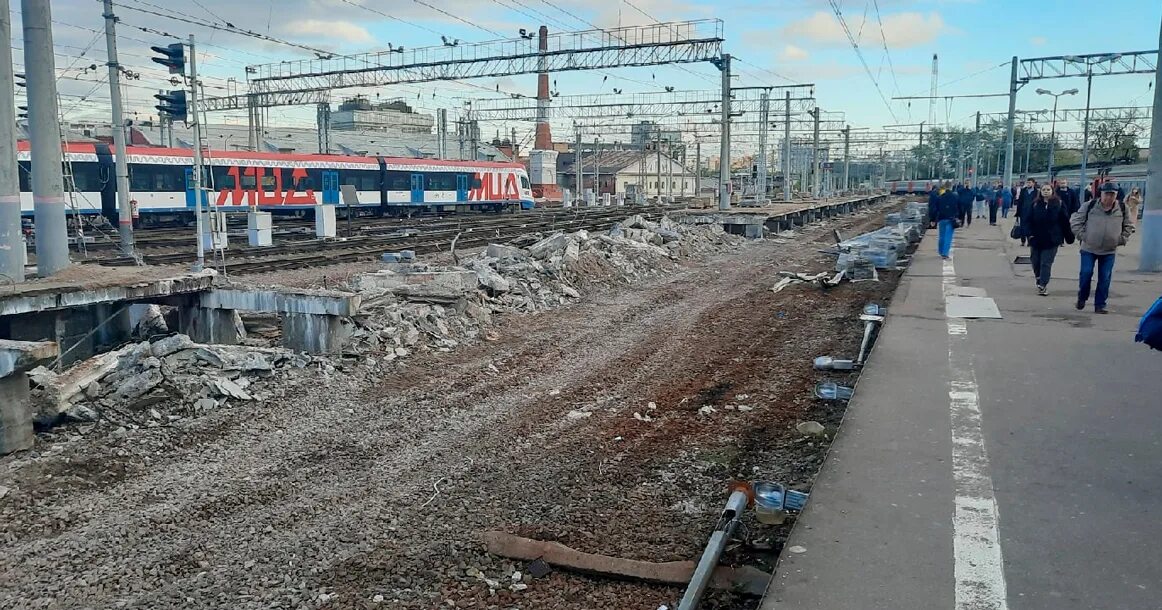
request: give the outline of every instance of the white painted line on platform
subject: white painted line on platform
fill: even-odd
[[[999,519],[982,428],[979,394],[972,359],[961,347],[967,336],[967,322],[962,318],[948,318],[949,346],[949,364],[951,372],[950,403],[952,438],[952,462],[955,491],[953,524],[954,552],[955,604],[956,610],[1007,610],[1007,594],[1001,545],[999,539]],[[944,260],[943,265],[943,290],[947,307],[949,297],[955,295],[957,282],[953,260]]]

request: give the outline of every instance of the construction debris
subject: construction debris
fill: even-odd
[[[657,563],[586,553],[555,542],[545,542],[496,531],[487,531],[482,536],[489,553],[509,558],[527,560],[541,560],[549,565],[582,573],[666,584],[686,584],[695,572],[696,564],[692,561],[676,561]],[[710,586],[718,589],[737,590],[755,596],[762,596],[771,575],[755,568],[718,566],[711,577]]]
[[[60,374],[39,366],[28,374],[34,385],[32,396],[37,412],[36,420],[43,427],[63,421],[94,421],[111,410],[132,412],[164,405],[179,413],[201,412],[218,407],[229,399],[242,401],[261,400],[266,395],[250,390],[254,382],[271,377],[280,369],[291,367],[302,368],[312,361],[311,357],[276,348],[196,344],[188,336],[180,334],[125,346],[121,349],[94,357]]]

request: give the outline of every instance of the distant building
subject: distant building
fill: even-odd
[[[680,163],[664,155],[661,156],[661,172],[659,177],[658,154],[651,152],[642,152],[634,150],[619,150],[615,151],[602,151],[595,154],[582,154],[581,165],[583,179],[581,193],[586,189],[593,189],[597,194],[641,192],[651,197],[659,195],[689,196],[694,194],[696,182],[694,174]],[[577,194],[576,155],[573,151],[558,155],[557,172],[557,183]]]
[[[434,126],[434,119],[431,115],[416,113],[413,108],[400,99],[373,104],[367,97],[358,96],[343,101],[336,110],[331,112],[330,123],[332,131],[396,131],[404,133],[431,133]]]

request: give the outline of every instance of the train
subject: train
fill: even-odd
[[[1087,168],[1087,184],[1097,180],[1114,182],[1127,193],[1136,186],[1144,196],[1146,189],[1146,174],[1147,168],[1146,164],[1114,165],[1100,163]],[[885,182],[885,187],[889,192],[897,194],[925,194],[935,185],[941,184],[942,180],[934,179],[916,179],[914,180],[892,180]],[[1060,168],[1055,168],[1054,175],[1055,179],[1067,179],[1072,187],[1076,188],[1080,180],[1080,169],[1077,165]],[[1046,172],[1013,175],[1015,180],[1023,182],[1027,178],[1031,178],[1042,184],[1048,180]],[[991,184],[1000,179],[998,176],[983,176],[979,178]]]
[[[225,212],[244,212],[255,209],[282,215],[311,216],[316,205],[336,205],[338,214],[410,215],[425,212],[529,210],[536,206],[526,169],[519,163],[284,153],[205,150],[203,162],[203,204]],[[189,149],[126,147],[130,196],[136,218],[143,226],[192,220],[196,201],[193,186],[193,151]],[[76,213],[100,215],[113,222],[117,217],[116,157],[108,144],[99,143],[69,143],[63,146],[66,196]],[[27,141],[18,142],[21,212],[25,217],[33,214],[30,156]],[[353,186],[359,202],[353,203],[340,195],[345,185]]]

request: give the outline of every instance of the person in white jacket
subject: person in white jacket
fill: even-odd
[[[1098,279],[1094,302],[1095,312],[1099,314],[1109,313],[1106,307],[1117,248],[1126,244],[1134,229],[1124,203],[1117,200],[1117,185],[1107,182],[1100,187],[1100,200],[1092,200],[1083,205],[1070,219],[1071,229],[1080,245],[1081,267],[1076,307],[1079,311],[1084,309],[1089,296],[1095,265],[1098,272]]]

